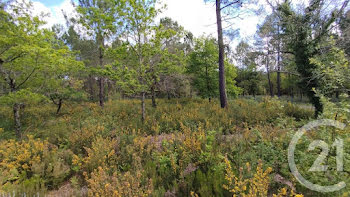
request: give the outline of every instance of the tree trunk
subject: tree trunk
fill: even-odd
[[[281,97],[281,76],[279,63],[278,62],[277,73],[277,87],[278,97]]]
[[[210,96],[211,94],[209,80],[208,69],[207,65],[205,69],[206,75],[206,79],[207,91],[208,95],[205,95],[209,97],[209,102],[211,102],[211,97]]]
[[[222,27],[221,8],[221,0],[216,0],[216,7],[217,27],[218,36],[219,52],[219,84],[220,100],[221,108],[226,108],[227,106],[227,100],[225,84],[225,79],[224,60],[224,47],[223,36]]]
[[[293,94],[293,88],[290,84],[289,82],[289,93],[291,98],[291,102],[293,102],[294,95]],[[291,79],[291,76],[288,72],[288,80],[290,83]]]
[[[21,130],[21,122],[20,111],[22,106],[25,106],[21,103],[15,103],[13,106],[14,124],[15,132],[18,139],[20,139],[22,137]],[[16,86],[15,80],[11,78],[9,78],[8,81],[9,87],[10,85],[11,93],[15,93],[17,91]]]
[[[167,96],[168,100],[171,100],[171,96],[169,91],[167,91]]]
[[[155,89],[152,85],[151,91],[152,103],[152,107],[155,108],[157,107],[156,100]]]
[[[94,101],[95,97],[94,92],[94,85],[95,79],[91,76],[93,75],[89,75],[88,80],[89,89],[90,99],[89,97],[90,101]]]
[[[267,54],[266,59],[266,67],[268,80],[270,95],[271,97],[275,96],[273,94],[273,89],[270,75],[269,62],[269,57]]]
[[[21,137],[21,128],[20,111],[23,104],[17,103],[15,103],[13,107],[14,118],[15,128],[16,135],[19,140]]]
[[[101,107],[104,107],[104,80],[101,76],[99,79],[99,103]]]
[[[278,49],[277,54],[277,85],[278,97],[281,97],[281,63],[280,65],[281,61],[281,52],[280,47],[281,43],[280,38],[280,25],[278,25],[278,42],[277,51]]]
[[[104,81],[103,77],[100,77],[99,80],[99,103],[101,107],[104,107]],[[104,44],[104,40],[102,36],[103,35],[100,35],[100,39],[99,54],[99,60],[100,68],[104,67],[103,66],[103,52]]]
[[[142,115],[141,120],[143,124],[145,120],[145,92],[140,93],[142,94],[141,97],[141,105]]]
[[[57,104],[57,109],[56,114],[59,114],[60,111],[63,103],[63,99],[59,99],[59,100]]]

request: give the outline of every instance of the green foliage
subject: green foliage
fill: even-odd
[[[189,57],[188,62],[187,72],[193,76],[193,84],[197,91],[199,95],[203,98],[215,98],[219,95],[218,88],[219,84],[218,63],[218,47],[215,39],[209,37],[207,38],[203,37],[196,40],[194,50],[190,53]],[[238,95],[241,89],[235,86],[235,78],[237,77],[237,73],[236,69],[233,65],[226,61],[226,69],[225,74],[227,87],[227,93],[234,97]]]
[[[282,30],[285,38],[285,42],[287,49],[291,51],[294,57],[296,68],[301,77],[301,82],[300,84],[315,107],[315,115],[316,117],[322,113],[323,107],[320,97],[318,97],[314,89],[322,88],[322,82],[319,77],[315,77],[314,75],[318,67],[315,61],[310,61],[314,56],[321,53],[320,47],[327,39],[330,34],[330,25],[336,20],[337,12],[335,9],[329,16],[325,16],[323,20],[320,20],[319,12],[323,9],[323,4],[320,0],[312,2],[308,7],[305,8],[303,13],[299,13],[292,8],[290,0],[285,2],[278,7],[279,13],[281,17]]]
[[[321,17],[322,1],[316,0],[302,13],[294,10],[288,0],[276,7],[274,15],[268,17],[259,34],[268,44],[260,44],[258,49],[242,41],[233,53],[227,45],[225,62],[226,92],[234,98],[225,110],[221,109],[217,99],[219,93],[218,52],[218,42],[210,37],[195,38],[175,21],[165,18],[155,21],[164,7],[156,0],[81,0],[76,8],[78,18],[67,19],[67,33],[63,26],[56,25],[50,30],[43,28],[42,16],[33,16],[30,3],[22,2],[0,2],[0,194],[16,190],[18,195],[62,195],[62,191],[77,196],[229,196],[233,195],[252,196],[298,196],[296,190],[311,196],[323,195],[307,190],[294,179],[287,162],[287,149],[291,138],[297,129],[312,119],[314,109],[306,104],[301,105],[275,98],[265,97],[250,99],[236,99],[238,94],[255,95],[266,94],[268,87],[273,90],[277,76],[272,65],[276,62],[272,51],[281,47],[289,53],[282,55],[284,69],[289,75],[281,75],[283,93],[292,94],[298,82],[302,84],[298,90],[305,90],[316,108],[316,113],[321,117],[349,123],[349,110],[348,94],[341,95],[338,103],[332,103],[329,98],[332,94],[349,93],[349,67],[347,57],[330,35],[329,27],[336,20],[336,15]],[[344,172],[337,172],[332,168],[326,173],[315,173],[308,170],[318,155],[318,151],[308,151],[307,147],[315,139],[324,139],[330,145],[338,135],[348,142],[350,138],[348,130],[320,128],[320,132],[310,131],[299,141],[296,153],[298,167],[305,177],[314,182],[325,184],[343,180],[350,185],[347,166]],[[87,102],[85,92],[89,92],[92,102],[96,96],[96,87],[99,87],[100,107],[93,103]],[[331,166],[336,165],[335,149],[332,148],[326,162]],[[239,3],[225,8],[225,13],[240,12]],[[283,177],[286,183],[273,180],[273,176]],[[47,102],[50,98],[58,107],[57,111]],[[11,122],[15,122],[17,139],[15,139]],[[339,21],[340,31],[345,32],[344,23]],[[148,96],[152,96],[153,108],[149,107]],[[334,196],[348,195],[343,191],[337,191]],[[349,154],[345,152],[344,162],[349,163]],[[269,77],[261,68],[262,64],[269,72]],[[159,99],[155,105],[155,99],[168,95],[168,99]],[[142,105],[142,119],[137,118]],[[124,99],[113,100],[116,94]],[[141,101],[131,98],[141,96]],[[209,98],[210,104],[201,98]],[[63,101],[65,106],[59,114]]]
[[[0,71],[1,81],[5,84],[3,88],[5,93],[0,96],[1,102],[13,106],[14,118],[16,134],[19,136],[21,131],[21,125],[20,110],[26,104],[32,104],[43,100],[43,96],[51,93],[65,86],[63,81],[69,78],[72,70],[79,70],[76,68],[82,68],[82,64],[75,60],[74,56],[68,48],[61,42],[57,40],[53,32],[42,28],[44,22],[38,17],[33,17],[29,11],[31,8],[31,4],[23,3],[10,4],[9,10],[0,10],[2,18],[0,21],[1,30],[0,37]],[[60,94],[56,91],[56,95]]]
[[[24,126],[26,133],[33,134],[36,138],[47,139],[46,144],[58,153],[49,152],[50,156],[42,155],[43,161],[62,162],[69,170],[60,171],[59,176],[39,176],[38,183],[42,183],[41,189],[53,189],[45,185],[51,182],[57,188],[70,178],[74,176],[76,187],[88,186],[89,191],[98,193],[108,191],[129,192],[129,188],[134,188],[135,192],[149,192],[160,195],[172,193],[183,196],[189,196],[192,192],[203,195],[226,196],[230,193],[223,188],[225,181],[225,167],[223,159],[226,154],[235,164],[234,173],[239,173],[239,168],[249,161],[255,169],[258,159],[262,159],[266,167],[271,167],[285,177],[290,178],[285,155],[288,142],[286,133],[302,123],[296,121],[288,114],[308,114],[307,118],[312,117],[312,110],[308,110],[273,99],[266,98],[261,102],[240,99],[234,100],[228,109],[223,111],[214,99],[214,105],[200,99],[188,99],[160,100],[156,109],[147,107],[148,115],[143,125],[138,118],[138,114],[140,101],[134,100],[111,101],[106,103],[106,107],[102,109],[95,104],[89,103],[71,105],[62,110],[62,116],[54,116],[54,110],[51,105],[29,106],[25,108]],[[1,140],[1,143],[15,145],[16,141]],[[134,186],[127,187],[120,183],[124,181]],[[9,118],[4,110],[0,115]],[[270,191],[277,191],[275,186]],[[29,181],[37,184],[34,179]],[[7,134],[6,128],[2,133]],[[141,163],[135,164],[136,159]],[[62,158],[56,161],[55,157]],[[37,143],[41,141],[32,139]],[[304,116],[299,117],[304,121]],[[284,129],[287,124],[288,130]]]
[[[155,0],[150,1],[140,0],[131,0],[126,2],[125,21],[128,25],[126,29],[127,36],[131,41],[117,49],[117,53],[121,50],[125,52],[122,57],[116,59],[115,66],[117,68],[115,76],[118,76],[117,84],[121,86],[123,91],[129,94],[135,94],[144,93],[150,91],[150,87],[152,84],[152,76],[153,72],[160,71],[152,66],[151,60],[156,53],[161,51],[158,45],[146,42],[145,38],[150,39],[148,35],[152,35],[153,30],[152,25],[155,18],[158,12],[155,8]],[[127,62],[122,61],[127,59]]]
[[[237,84],[238,87],[242,89],[243,96],[244,95],[251,95],[255,96],[261,94],[262,94],[262,87],[261,80],[262,82],[262,77],[260,73],[254,69],[248,69],[238,69]]]
[[[0,104],[9,105],[7,106],[12,106],[16,103],[25,103],[29,105],[32,105],[37,104],[43,101],[47,101],[47,98],[45,97],[41,94],[34,93],[28,89],[22,89],[20,90],[15,92],[11,92],[8,94],[4,96],[0,97]]]
[[[188,73],[193,74],[194,79],[193,81],[194,85],[199,93],[203,98],[213,98],[217,97],[218,93],[218,68],[217,64],[218,60],[218,48],[215,39],[211,38],[201,38],[197,40],[196,39],[195,44],[194,51],[190,54],[189,58]]]
[[[350,83],[349,75],[350,77],[349,61],[346,59],[344,51],[336,47],[334,41],[331,40],[329,45],[333,46],[328,52],[321,55],[316,56],[310,59],[311,63],[316,65],[317,67],[313,72],[313,78],[316,78],[320,83],[319,93],[325,95],[330,96],[336,93],[336,94],[347,93],[350,87],[349,81]]]

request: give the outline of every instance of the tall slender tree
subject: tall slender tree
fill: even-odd
[[[223,27],[223,23],[226,22],[226,23],[231,20],[239,18],[242,14],[250,12],[248,10],[248,9],[243,10],[243,13],[241,9],[243,3],[247,3],[251,1],[247,0],[215,0],[216,10],[217,30],[218,37],[219,53],[219,57],[218,61],[219,65],[219,84],[220,100],[220,104],[222,108],[226,108],[228,104],[227,101],[226,85],[225,82],[226,82],[225,77],[225,49],[223,33],[224,28]],[[207,2],[214,1],[214,0],[204,0]],[[233,24],[229,25],[232,26]]]
[[[128,0],[126,3],[126,12],[125,16],[126,30],[125,35],[127,42],[127,52],[134,55],[133,56],[127,65],[123,65],[119,68],[121,80],[119,81],[121,86],[127,91],[133,94],[139,94],[141,99],[141,119],[144,123],[146,114],[145,103],[146,93],[148,93],[153,84],[152,73],[155,72],[153,69],[152,59],[158,51],[150,41],[151,36],[155,36],[154,27],[155,27],[154,20],[160,10],[155,9],[157,1],[155,0]]]
[[[216,0],[216,8],[217,28],[218,37],[219,53],[219,85],[220,99],[220,103],[222,108],[226,108],[227,106],[227,100],[225,78],[225,68],[224,61],[225,57],[224,52],[223,30],[222,25],[222,21],[221,12],[226,6],[231,4],[231,3],[226,5],[222,8],[222,1],[220,0]],[[236,2],[231,2],[234,3],[239,3],[239,1],[234,1]]]
[[[104,62],[105,58],[106,44],[108,42],[112,43],[112,39],[116,37],[117,30],[121,30],[124,29],[120,26],[123,26],[122,17],[124,10],[125,1],[121,0],[79,0],[79,4],[77,8],[77,11],[79,15],[77,22],[82,25],[86,29],[85,33],[93,37],[98,47],[98,58],[99,60],[98,65],[99,69],[103,71],[104,66],[107,62]],[[104,105],[105,95],[104,91],[105,79],[104,72],[98,72],[99,70],[97,68],[97,72],[99,76],[98,82],[99,84],[99,103],[102,108]]]

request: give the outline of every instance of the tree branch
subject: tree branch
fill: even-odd
[[[6,58],[8,59],[3,62],[11,62],[25,55],[24,51],[23,53],[21,53],[18,55],[10,58]]]
[[[236,0],[236,1],[230,3],[226,5],[219,9],[222,10],[234,4],[240,3],[240,0]]]
[[[17,89],[21,87],[33,74],[36,70],[36,68],[34,68],[32,72],[28,75],[24,81],[18,85],[15,89]]]

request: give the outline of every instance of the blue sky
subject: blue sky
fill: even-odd
[[[56,6],[62,3],[64,1],[62,0],[36,0],[39,2],[43,4],[48,7]]]

